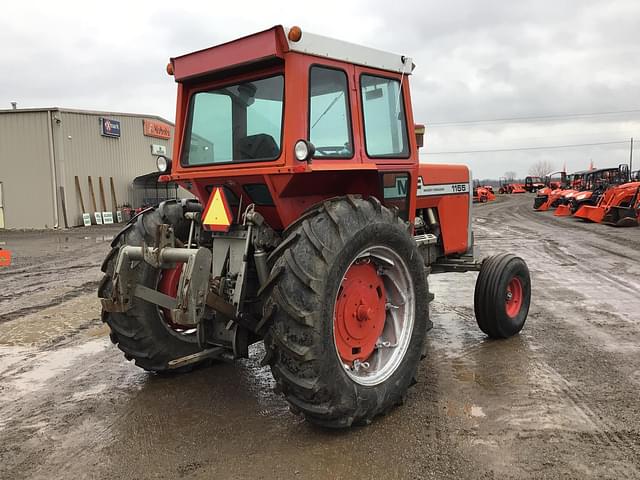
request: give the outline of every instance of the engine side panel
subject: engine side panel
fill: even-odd
[[[418,171],[416,209],[436,208],[438,214],[442,235],[442,239],[445,255],[460,254],[466,253],[470,246],[470,211],[472,190],[470,180],[470,172],[467,166],[461,165],[429,164],[420,164]]]

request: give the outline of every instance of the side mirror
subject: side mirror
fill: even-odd
[[[164,156],[158,156],[156,160],[156,164],[158,171],[164,174],[164,173],[168,173],[171,169],[171,159]]]
[[[417,147],[421,149],[424,145],[424,143],[425,125],[421,124],[415,124],[414,128],[415,132]]]
[[[306,140],[301,139],[296,142],[294,148],[294,153],[297,160],[311,162],[312,157],[315,153],[315,146],[310,142]]]

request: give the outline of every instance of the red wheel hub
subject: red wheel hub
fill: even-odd
[[[162,270],[158,287],[158,291],[166,295],[176,298],[178,290],[180,278],[183,270],[183,264],[179,263],[175,268]],[[161,308],[166,323],[171,327],[175,329],[181,329],[190,328],[178,324],[173,321],[173,316],[171,311],[167,309]]]
[[[334,337],[339,356],[343,361],[351,363],[356,360],[364,361],[371,355],[384,328],[386,315],[386,295],[383,281],[377,272],[375,265],[369,263],[353,264],[347,271],[339,289],[335,307],[334,322]]]
[[[521,281],[518,277],[513,277],[507,286],[507,290],[505,304],[506,313],[509,317],[514,318],[519,314],[521,308],[523,297],[523,289]]]

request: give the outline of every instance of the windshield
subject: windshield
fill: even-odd
[[[274,160],[280,156],[283,107],[284,79],[282,75],[238,84],[214,90],[196,93],[191,97],[187,127],[181,163],[188,166],[237,162]]]

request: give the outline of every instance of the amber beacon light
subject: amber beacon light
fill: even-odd
[[[297,26],[292,26],[288,33],[288,39],[293,42],[297,42],[301,39],[302,35],[302,33],[301,28]]]

